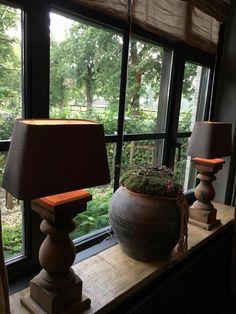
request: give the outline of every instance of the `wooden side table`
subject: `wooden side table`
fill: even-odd
[[[50,314],[60,313],[67,314],[78,313],[81,308],[90,306],[90,300],[82,294],[82,281],[71,268],[75,258],[75,246],[69,235],[76,227],[73,221],[75,215],[86,210],[86,203],[92,199],[91,194],[83,190],[74,191],[36,199],[31,202],[32,211],[33,210],[42,216],[43,220],[40,227],[42,232],[46,233],[47,237],[42,244],[39,251],[39,260],[43,270],[35,277],[30,281],[30,295],[21,298],[21,303],[30,313],[37,314],[45,314],[45,311]]]

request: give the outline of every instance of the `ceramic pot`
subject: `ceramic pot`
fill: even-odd
[[[116,237],[125,253],[133,258],[144,261],[161,260],[167,258],[171,253],[178,241],[179,236],[180,222],[178,210],[175,201],[148,195],[135,193],[130,191],[124,187],[120,187],[112,196],[109,208],[109,213],[110,223]]]

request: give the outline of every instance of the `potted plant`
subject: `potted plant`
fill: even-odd
[[[158,167],[134,167],[125,172],[120,181],[121,186],[113,195],[110,202],[109,211],[109,217],[112,228],[125,253],[133,258],[144,261],[159,260],[167,258],[172,252],[175,246],[179,243],[179,250],[183,251],[186,250],[187,240],[187,231],[188,207],[184,198],[181,185],[177,181],[175,176],[171,169],[163,166]]]

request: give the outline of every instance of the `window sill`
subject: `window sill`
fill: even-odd
[[[93,245],[88,248],[83,250],[76,254],[74,265],[95,255],[117,244],[117,240],[116,239],[111,232],[110,235],[102,240],[100,240],[100,243],[96,244]],[[38,274],[40,270],[36,271],[38,272],[31,272],[23,277],[17,280],[10,282],[9,287],[10,285],[10,294],[12,295],[23,290],[23,289],[27,288],[31,279]]]
[[[91,308],[83,312],[87,314],[102,312],[106,313],[113,310],[129,297],[152,282],[157,278],[175,265],[182,262],[185,258],[179,260],[173,259],[172,261],[168,260],[160,262],[152,262],[146,263],[135,260],[125,255],[121,250],[119,245],[115,245],[73,266],[74,270],[83,281],[83,293],[87,295],[91,300]],[[188,247],[189,245],[188,254],[189,256],[199,249],[208,242],[223,231],[226,227],[233,224],[234,214],[234,208],[226,205],[214,204],[218,211],[218,216],[221,220],[221,225],[213,230],[209,231],[190,225],[189,226]],[[29,313],[20,305],[20,297],[29,293],[29,289],[27,288],[10,297],[11,309],[11,314],[25,314]]]

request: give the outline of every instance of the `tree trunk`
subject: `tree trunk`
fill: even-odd
[[[64,80],[62,77],[60,80],[60,99],[59,104],[60,110],[63,110],[64,108],[64,83],[63,85]]]
[[[88,112],[92,110],[93,99],[92,84],[92,77],[93,75],[92,68],[89,64],[87,67],[87,74],[88,74],[85,82],[86,84],[86,90],[87,106],[87,110]]]

